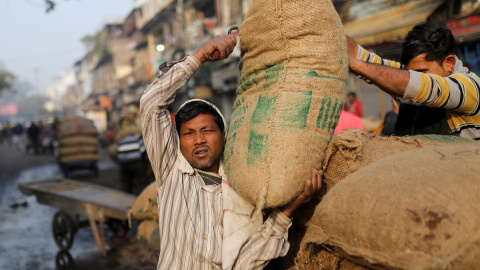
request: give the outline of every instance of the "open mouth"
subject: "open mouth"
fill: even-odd
[[[203,148],[196,149],[193,154],[197,158],[203,158],[207,156],[209,152],[209,149],[205,147],[201,147]]]

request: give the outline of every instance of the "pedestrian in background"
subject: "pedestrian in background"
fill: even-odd
[[[387,113],[385,117],[383,127],[380,136],[387,136],[394,135],[394,132],[397,119],[399,111],[399,106],[397,102],[392,97],[392,110],[388,112]]]
[[[361,102],[357,99],[357,96],[355,92],[350,92],[348,95],[348,101],[345,105],[343,110],[351,113],[361,118],[362,116],[363,118],[363,110]]]
[[[21,150],[22,148],[23,141],[24,129],[23,125],[20,123],[16,123],[14,127],[12,129],[12,141],[13,145],[17,150]]]
[[[12,130],[12,126],[9,121],[7,121],[4,126],[3,129],[3,136],[7,141],[9,147],[11,148],[12,146],[12,137],[13,135]]]
[[[39,153],[39,138],[41,130],[40,127],[35,124],[36,123],[32,121],[30,126],[27,131],[29,140],[29,146],[27,146],[27,151],[29,147],[33,148],[34,153],[37,154]]]

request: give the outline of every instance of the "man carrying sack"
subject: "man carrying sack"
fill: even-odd
[[[232,188],[226,178],[221,161],[225,145],[226,131],[225,121],[219,110],[212,104],[203,100],[190,100],[181,106],[175,117],[175,124],[173,128],[167,108],[173,101],[176,94],[215,51],[219,52],[220,59],[226,59],[235,47],[238,34],[234,33],[226,36],[218,36],[191,55],[178,62],[163,64],[160,68],[162,73],[148,88],[142,96],[140,104],[143,135],[147,152],[156,178],[159,216],[160,251],[157,269],[261,269],[272,259],[286,254],[289,248],[288,238],[288,229],[291,225],[290,217],[295,209],[309,200],[321,187],[322,173],[316,170],[312,170],[312,179],[305,182],[304,192],[284,207],[274,210],[264,223],[261,213],[239,196]]]
[[[394,97],[400,98],[401,104],[394,134],[399,136],[423,134],[453,134],[472,139],[480,139],[480,80],[477,75],[467,69],[454,54],[455,48],[455,40],[450,30],[443,26],[425,23],[416,26],[409,32],[403,45],[401,56],[401,63],[383,59],[377,55],[366,50],[354,42],[351,38],[347,38],[350,57],[350,67],[351,71],[368,79],[384,91]]]

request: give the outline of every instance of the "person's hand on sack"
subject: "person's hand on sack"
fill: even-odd
[[[232,31],[232,34],[222,36],[218,35],[208,43],[195,52],[193,55],[199,60],[203,63],[210,60],[210,56],[216,51],[218,51],[219,55],[215,60],[223,60],[228,58],[228,57],[233,51],[236,45],[238,36],[238,31],[234,30],[236,31]]]
[[[323,173],[321,170],[312,169],[312,176],[311,180],[306,181],[305,185],[304,190],[299,196],[281,209],[283,214],[284,214],[288,217],[291,217],[294,211],[302,205],[306,203],[312,199],[315,194],[319,191],[322,185]]]

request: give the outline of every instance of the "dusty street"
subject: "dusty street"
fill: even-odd
[[[115,237],[105,224],[105,233],[107,253],[106,259],[100,256],[90,227],[81,227],[75,235],[73,245],[68,254],[61,252],[53,240],[51,224],[53,216],[58,209],[50,206],[39,204],[34,195],[28,196],[20,192],[17,187],[19,183],[63,176],[52,154],[27,154],[22,151],[8,147],[5,143],[0,145],[0,269],[10,270],[77,269],[101,270],[106,269],[155,269],[157,259],[154,253],[144,242],[136,239],[136,225],[135,221],[125,237]],[[98,177],[93,177],[88,171],[75,173],[71,178],[76,180],[89,182],[114,188],[120,188],[118,166],[110,160],[105,149],[101,149],[101,159],[99,163],[100,172]]]

